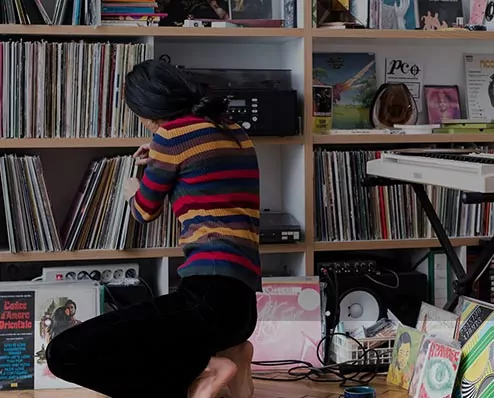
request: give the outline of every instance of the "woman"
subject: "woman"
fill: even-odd
[[[201,87],[188,80],[186,75],[163,60],[150,60],[136,66],[127,76],[125,98],[129,107],[154,134],[151,144],[140,148],[135,154],[146,167],[141,181],[130,179],[125,186],[125,195],[134,216],[139,222],[151,222],[161,214],[165,197],[169,196],[174,211],[182,226],[180,243],[184,250],[185,261],[178,271],[182,279],[177,292],[95,318],[68,330],[53,340],[47,348],[47,359],[50,370],[60,378],[115,398],[126,397],[214,398],[223,387],[228,385],[234,398],[251,398],[253,391],[250,369],[253,351],[247,340],[254,331],[257,319],[255,290],[260,286],[259,233],[259,174],[257,158],[252,143],[238,125],[224,123],[220,116],[226,111],[227,103],[222,99],[205,97]]]

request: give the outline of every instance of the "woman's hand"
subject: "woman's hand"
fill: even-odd
[[[147,165],[150,161],[149,157],[150,145],[148,142],[148,144],[144,144],[139,147],[137,151],[133,154],[133,158],[136,159],[136,163],[138,166]]]
[[[139,189],[140,185],[140,183],[139,179],[135,178],[129,178],[124,182],[123,191],[123,195],[125,200],[128,201],[134,196]]]

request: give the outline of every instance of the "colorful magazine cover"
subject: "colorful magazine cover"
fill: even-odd
[[[332,129],[361,129],[372,128],[370,121],[370,109],[375,94],[377,90],[375,56],[373,53],[314,53],[313,58],[313,86],[332,86],[333,105],[332,114]]]
[[[455,384],[456,377],[461,358],[461,350],[458,342],[453,341],[447,342],[443,341],[438,338],[430,336],[426,336],[423,340],[421,346],[410,385],[409,394],[409,398],[451,398]]]
[[[387,381],[389,383],[408,390],[413,373],[415,364],[417,359],[422,341],[425,335],[416,329],[402,325],[400,325],[397,330],[391,361],[388,372]]]
[[[103,302],[102,289],[98,282],[88,281],[76,282],[0,282],[0,390],[19,390],[75,388],[73,384],[67,383],[57,378],[49,371],[46,361],[46,348],[50,341],[63,331],[80,323],[99,315],[102,310],[101,306]]]
[[[448,341],[453,339],[455,334],[456,328],[459,321],[459,316],[456,314],[431,305],[427,303],[423,302],[421,306],[417,322],[416,329],[429,335],[433,335]]]
[[[455,397],[462,398],[481,398],[494,397],[494,306],[484,302],[463,296],[460,299],[460,317],[459,326],[456,333],[456,338],[459,342],[462,348],[462,360],[458,372],[456,389],[455,390]]]
[[[35,330],[35,354],[36,358],[35,367],[35,389],[74,388],[74,386],[55,377],[48,368],[45,356],[45,350],[50,341],[65,330],[92,318],[100,314],[96,312],[99,303],[95,302],[94,291],[94,287],[91,283],[89,286],[74,288],[56,289],[47,289],[38,291],[36,298],[35,315],[36,319]]]
[[[35,292],[31,290],[27,290],[0,291],[0,387],[1,391],[34,389],[34,322]]]
[[[462,0],[418,0],[418,17],[421,28],[425,30],[439,30],[454,27],[457,22],[457,18],[463,18],[463,9]]]
[[[381,0],[381,25],[380,29],[397,29],[401,30],[410,29],[417,29],[420,25],[418,18],[418,9],[416,0]]]

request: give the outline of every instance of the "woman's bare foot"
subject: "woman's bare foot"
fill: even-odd
[[[189,389],[188,398],[215,398],[220,392],[234,377],[237,371],[237,367],[234,362],[233,362],[227,358],[222,358],[212,357],[207,367],[199,377],[194,382]]]
[[[252,398],[254,391],[254,386],[252,378],[251,365],[254,349],[252,344],[248,340],[247,342],[218,353],[216,356],[226,358],[234,362],[237,368],[237,372],[229,382],[228,386],[230,390],[231,398]]]

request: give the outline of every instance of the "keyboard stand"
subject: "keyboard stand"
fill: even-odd
[[[368,187],[402,185],[410,185],[413,189],[417,198],[421,205],[433,229],[440,244],[444,250],[450,265],[457,279],[453,283],[453,296],[444,307],[445,310],[452,311],[456,308],[459,296],[469,296],[473,289],[473,285],[478,278],[489,268],[491,260],[494,254],[494,236],[489,240],[474,263],[470,271],[466,273],[454,248],[425,190],[424,185],[378,177],[368,177],[363,181],[363,185]],[[462,193],[462,202],[466,204],[476,204],[494,202],[494,193]]]

